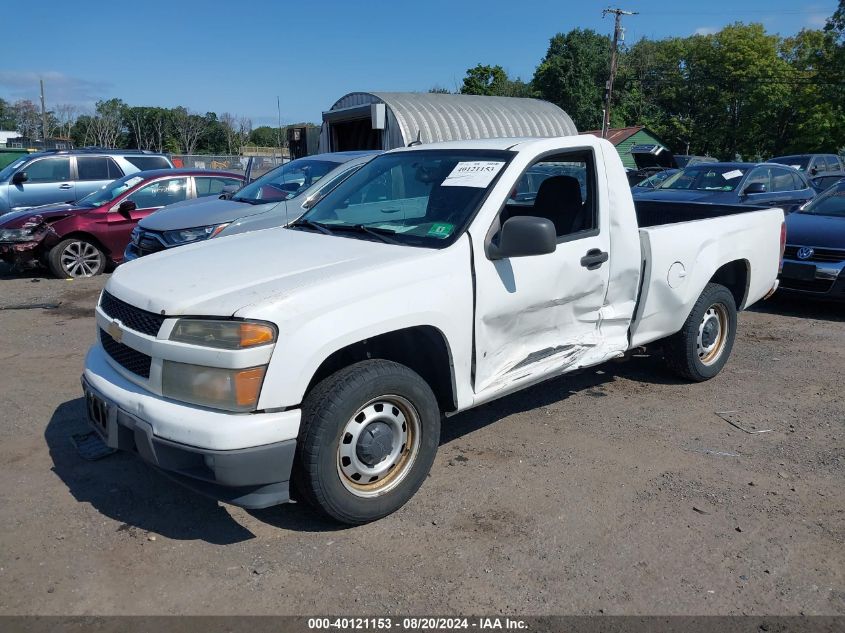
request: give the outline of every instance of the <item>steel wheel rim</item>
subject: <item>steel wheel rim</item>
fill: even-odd
[[[716,362],[721,355],[725,347],[729,329],[729,320],[727,308],[721,303],[712,304],[705,312],[698,329],[696,341],[696,349],[699,360],[705,365],[711,365]]]
[[[83,277],[90,277],[96,275],[100,268],[102,256],[98,249],[91,244],[82,240],[69,243],[63,250],[60,257],[60,261],[63,271],[70,277],[76,278]]]
[[[396,395],[384,395],[371,400],[357,410],[344,426],[338,439],[337,458],[337,470],[342,484],[351,493],[360,497],[374,497],[385,494],[396,487],[407,477],[419,453],[420,439],[420,416],[413,404],[403,397]],[[359,447],[368,429],[375,429],[374,425],[389,427],[391,435],[391,447],[389,453],[381,460],[374,464],[367,464],[359,455]]]

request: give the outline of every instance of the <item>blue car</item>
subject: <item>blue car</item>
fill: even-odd
[[[722,162],[694,164],[669,177],[661,184],[653,189],[634,192],[634,200],[655,200],[757,205],[783,208],[786,213],[790,213],[813,198],[816,194],[804,174],[791,167],[768,163]]]

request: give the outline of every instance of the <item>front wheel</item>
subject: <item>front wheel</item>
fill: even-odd
[[[312,505],[334,519],[349,524],[361,524],[381,518],[397,510],[411,498],[427,476],[439,445],[440,413],[436,398],[428,384],[416,373],[404,365],[384,360],[366,360],[342,369],[319,383],[305,398],[302,409],[302,425],[297,443],[293,480],[296,491]]]
[[[62,241],[49,251],[47,261],[50,269],[54,276],[65,279],[91,277],[101,274],[106,268],[106,256],[98,246],[82,238],[71,238]]]
[[[710,282],[704,289],[680,331],[667,339],[664,348],[664,357],[671,370],[688,379],[699,382],[707,380],[717,375],[726,363],[731,353],[736,333],[737,311],[733,295],[725,286]]]

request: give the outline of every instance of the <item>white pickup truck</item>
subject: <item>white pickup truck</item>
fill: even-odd
[[[439,443],[441,419],[555,376],[624,356],[628,350],[657,342],[671,368],[693,381],[715,376],[727,361],[734,341],[737,311],[774,292],[784,238],[782,210],[678,203],[633,202],[622,164],[613,145],[589,135],[547,139],[490,139],[404,148],[376,157],[293,224],[159,253],[120,267],[109,280],[96,308],[98,340],[87,356],[82,382],[91,423],[111,447],[133,452],[189,487],[235,505],[255,508],[304,499],[336,520],[353,524],[374,520],[397,510],[415,493],[428,473]]]

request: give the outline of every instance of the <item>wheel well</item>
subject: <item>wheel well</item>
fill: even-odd
[[[713,276],[710,281],[725,286],[731,292],[734,297],[737,309],[740,309],[747,295],[749,279],[748,261],[744,260],[736,260],[726,264],[719,268]]]
[[[63,241],[68,239],[79,238],[90,242],[97,246],[107,257],[112,257],[109,249],[105,247],[103,243],[93,235],[82,231],[73,231],[57,238],[57,240],[54,246]]]
[[[453,378],[451,357],[447,343],[441,331],[431,326],[417,326],[387,333],[352,344],[333,353],[323,361],[308,384],[308,392],[322,380],[342,368],[362,360],[371,359],[391,360],[404,365],[415,371],[428,383],[435,395],[442,411],[454,411],[457,407]]]

